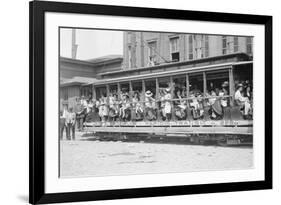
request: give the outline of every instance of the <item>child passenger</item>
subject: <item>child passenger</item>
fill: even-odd
[[[135,112],[136,114],[141,113],[143,113],[143,109],[142,109],[139,96],[137,92],[135,92],[134,95],[133,100],[132,98],[133,105],[135,108]]]
[[[130,107],[129,96],[127,94],[123,94],[122,96],[121,103],[120,112],[119,114],[122,119],[124,119],[126,116],[126,110]]]
[[[192,111],[193,119],[196,120],[203,117],[204,112],[202,103],[201,94],[198,92],[194,94],[194,91],[192,91],[190,95],[190,96],[192,99],[190,105],[190,106],[192,109]]]

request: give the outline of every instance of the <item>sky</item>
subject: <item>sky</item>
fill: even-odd
[[[77,55],[77,59],[85,60],[100,57],[102,56],[116,54],[123,55],[123,31],[98,30],[94,29],[76,29],[76,44],[78,44]],[[66,28],[62,28],[60,31],[60,56],[67,57],[71,58],[72,30],[73,29]]]

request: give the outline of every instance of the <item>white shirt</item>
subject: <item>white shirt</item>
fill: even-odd
[[[61,116],[59,117],[62,118],[66,118],[67,112],[67,111],[68,110],[64,109]]]
[[[241,90],[237,90],[235,93],[235,100],[239,100],[241,102],[245,102],[246,101],[245,97],[243,97],[240,91]]]
[[[82,106],[87,107],[87,101],[86,100],[82,100],[80,101]]]
[[[221,99],[221,104],[224,108],[225,107],[227,106],[227,102],[226,98],[222,98],[224,99]],[[219,91],[219,96],[221,96],[221,97],[225,95],[223,91],[221,91],[220,93]],[[241,94],[239,91],[240,95],[241,95]]]

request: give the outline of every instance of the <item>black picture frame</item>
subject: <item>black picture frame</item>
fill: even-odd
[[[223,192],[253,190],[272,189],[272,16],[238,14],[207,12],[146,8],[84,4],[55,2],[39,1],[33,1],[29,3],[30,21],[29,35],[30,49],[30,69],[29,73],[30,81],[30,108],[29,118],[30,126],[30,137],[29,150],[30,154],[29,175],[29,203],[34,204],[86,201],[97,200],[116,199],[146,197],[165,196],[205,193]],[[231,183],[207,184],[144,188],[125,189],[117,190],[76,192],[66,193],[45,193],[45,146],[44,142],[45,132],[45,109],[45,76],[44,71],[45,60],[44,56],[45,22],[45,12],[54,12],[84,14],[91,14],[116,16],[147,17],[154,18],[171,19],[192,20],[214,22],[241,23],[265,25],[265,66],[265,126],[265,180],[261,181],[255,181]]]

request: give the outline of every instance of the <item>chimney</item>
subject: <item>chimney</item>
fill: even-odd
[[[76,59],[78,45],[76,43],[76,30],[74,29],[72,29],[72,49],[71,47],[72,50],[71,51],[72,59]]]

